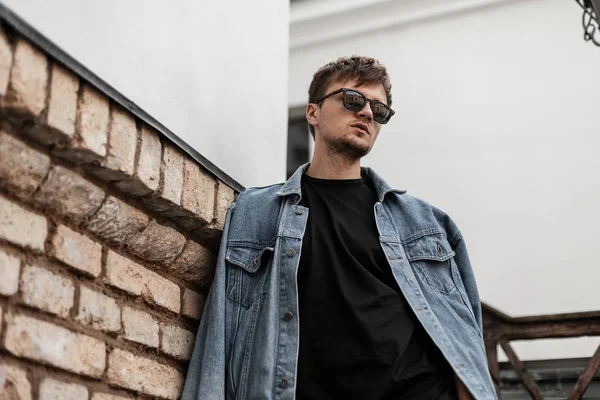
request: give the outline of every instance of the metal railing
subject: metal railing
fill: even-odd
[[[517,373],[521,381],[533,399],[539,400],[543,398],[540,390],[535,381],[509,343],[514,340],[526,340],[556,338],[569,338],[585,336],[600,336],[600,311],[563,314],[531,316],[523,317],[510,317],[491,307],[483,304],[483,315],[484,337],[487,353],[489,369],[499,397],[500,370],[497,355],[497,349],[498,345],[503,349],[511,365]],[[600,366],[600,345],[590,360],[587,366],[579,378],[568,398],[570,400],[581,399]]]

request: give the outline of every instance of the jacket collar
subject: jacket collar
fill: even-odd
[[[296,204],[300,201],[302,195],[301,190],[301,181],[303,175],[310,165],[310,163],[306,163],[298,168],[295,172],[284,184],[277,194],[280,196],[286,196],[297,195]],[[367,177],[372,183],[376,191],[379,202],[383,202],[385,195],[391,192],[402,194],[406,193],[406,190],[402,190],[394,189],[381,177],[372,169],[368,167],[361,167],[361,171],[362,175]]]

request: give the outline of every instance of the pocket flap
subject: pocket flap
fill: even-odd
[[[231,263],[239,266],[251,273],[255,273],[260,267],[263,257],[265,257],[265,253],[273,252],[275,250],[271,247],[257,248],[245,246],[227,246],[226,260]]]
[[[411,241],[404,245],[406,254],[409,261],[424,260],[434,260],[442,262],[452,258],[455,254],[444,235],[440,233],[433,233],[435,234],[430,234]]]

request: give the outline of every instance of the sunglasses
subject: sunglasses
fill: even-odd
[[[344,88],[342,88],[328,94],[319,100],[315,102],[317,105],[329,97],[337,94],[341,92],[343,93],[342,101],[345,108],[354,112],[359,112],[364,108],[367,102],[369,102],[373,115],[373,120],[381,124],[386,124],[395,113],[391,108],[382,102],[370,99],[366,97],[361,93],[355,90]]]

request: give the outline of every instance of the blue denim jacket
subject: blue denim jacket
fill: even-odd
[[[183,400],[266,399],[291,400],[295,398],[296,371],[299,342],[298,298],[296,276],[309,209],[298,205],[301,198],[301,178],[308,164],[298,169],[287,183],[245,190],[229,208],[223,234],[213,283],[203,313],[183,393]],[[378,201],[374,206],[374,213],[382,247],[397,281],[417,317],[475,399],[497,399],[488,368],[482,334],[481,306],[474,277],[463,238],[457,227],[446,214],[426,203],[399,190],[394,190],[370,168],[362,168],[376,189]]]

